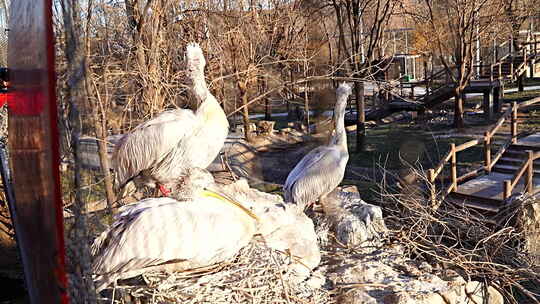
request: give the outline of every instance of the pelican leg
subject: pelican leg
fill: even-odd
[[[325,206],[326,199],[326,195],[327,194],[323,195],[319,198],[318,203],[319,207],[318,205],[319,210],[318,208],[319,212],[322,209],[324,213],[326,213]]]
[[[160,184],[158,184],[158,188],[162,195],[166,197],[168,197],[171,191],[167,189],[164,185]]]

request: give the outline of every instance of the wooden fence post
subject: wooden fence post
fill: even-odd
[[[511,182],[510,180],[505,180],[504,183],[504,187],[503,198],[504,200],[508,199],[511,195],[512,191]]]
[[[511,124],[511,134],[512,138],[511,140],[513,144],[517,143],[517,103],[513,101],[512,105]]]
[[[485,167],[485,171],[489,173],[491,170],[491,139],[490,132],[488,131],[486,131],[484,135],[484,155]]]
[[[452,191],[457,191],[457,161],[455,144],[453,143],[450,144],[451,154],[451,173]]]
[[[526,179],[524,185],[524,189],[526,193],[531,194],[533,193],[533,151],[529,150],[527,150],[527,162]]]
[[[432,205],[435,203],[436,196],[435,179],[434,169],[428,169],[428,181],[429,185],[428,185],[430,193],[430,201]]]

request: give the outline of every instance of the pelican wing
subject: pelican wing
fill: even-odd
[[[195,114],[190,110],[179,109],[164,112],[152,119],[138,126],[130,133],[124,136],[117,145],[115,151],[113,160],[115,169],[117,173],[119,185],[122,186],[132,178],[141,172],[154,166],[158,163],[173,149],[174,149],[183,138],[191,133],[197,122]]]
[[[192,201],[181,202],[168,198],[151,198],[129,206],[122,211],[120,217],[116,219],[113,225],[94,241],[93,250],[93,270],[96,275],[104,275],[103,280],[107,277],[118,277],[125,273],[135,271],[165,263],[182,262],[177,270],[190,269],[213,264],[230,258],[249,242],[256,230],[256,225],[254,220],[236,207],[226,203],[214,197],[198,197]]]
[[[348,159],[348,155],[342,155],[338,148],[325,146],[316,148],[306,155],[295,167],[288,176],[284,186],[285,200],[289,202],[293,202],[299,205],[304,205],[316,201],[319,197],[332,191],[341,181],[343,177],[346,162]]]

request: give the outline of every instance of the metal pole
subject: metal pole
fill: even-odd
[[[479,28],[479,24],[478,22],[476,29],[476,33],[477,37],[476,42],[476,63],[477,67],[476,71],[477,77],[478,79],[480,76],[481,71],[479,70],[481,69],[480,64],[481,59],[480,58],[480,35]],[[477,17],[478,19],[478,16]]]

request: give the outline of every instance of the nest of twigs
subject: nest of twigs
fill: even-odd
[[[257,304],[270,303],[331,303],[330,293],[324,289],[312,289],[307,281],[295,282],[287,271],[287,267],[291,262],[291,257],[284,253],[268,248],[261,239],[255,238],[249,245],[242,249],[234,260],[209,267],[188,272],[167,273],[163,272],[150,272],[137,279],[128,280],[121,282],[113,289],[109,290],[110,294],[106,297],[99,299],[106,303],[239,303],[253,303]]]

